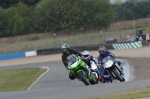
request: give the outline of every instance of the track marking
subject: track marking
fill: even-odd
[[[48,67],[39,67],[45,69],[46,68],[47,70],[47,71],[43,73],[43,74],[39,76],[37,80],[32,83],[28,89],[29,91],[30,89],[39,79],[49,71],[49,68]]]

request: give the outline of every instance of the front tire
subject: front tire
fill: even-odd
[[[125,80],[123,76],[119,74],[117,70],[116,70],[114,67],[112,71],[113,73],[116,77],[116,79],[120,81],[120,82],[124,82]]]
[[[78,75],[79,80],[80,78],[81,80],[85,85],[89,85],[89,79],[88,81],[86,74],[85,76],[82,72],[78,72],[77,77]]]

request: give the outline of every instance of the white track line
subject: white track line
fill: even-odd
[[[44,68],[45,69],[46,68],[48,70],[41,75],[40,74],[40,78],[39,76],[38,79],[34,82],[32,83],[28,89],[29,91],[30,89],[39,79],[49,71],[49,68],[47,67],[41,67],[39,68]]]

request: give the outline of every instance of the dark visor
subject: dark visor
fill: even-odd
[[[88,57],[88,55],[84,55],[84,57]]]

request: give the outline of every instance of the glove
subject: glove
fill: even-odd
[[[110,57],[114,60],[117,58],[113,56],[115,55],[110,54],[109,57]]]

